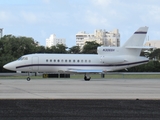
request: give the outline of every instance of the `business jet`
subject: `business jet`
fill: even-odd
[[[79,73],[84,74],[84,80],[88,81],[92,78],[88,74],[94,73],[98,73],[105,74],[106,72],[124,69],[143,64],[147,63],[149,60],[148,58],[140,56],[141,50],[145,48],[146,49],[143,45],[148,29],[148,27],[140,27],[126,42],[123,46],[119,47],[106,47],[102,46],[97,48],[97,53],[99,54],[31,54],[25,55],[21,57],[17,60],[9,63],[3,66],[3,68],[14,71],[22,71],[30,73],[31,72],[41,72],[48,73],[46,72],[52,73],[56,72],[61,73]],[[28,82],[30,80],[30,76],[28,76],[27,78]]]

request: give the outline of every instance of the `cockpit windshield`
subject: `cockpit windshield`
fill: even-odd
[[[17,60],[28,60],[28,57],[21,57]]]
[[[21,60],[22,57],[21,57],[16,60]]]

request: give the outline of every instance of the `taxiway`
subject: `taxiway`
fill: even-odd
[[[93,79],[90,81],[85,81],[78,79],[75,80],[73,79],[33,79],[29,82],[23,79],[1,79],[0,82],[0,99],[144,99],[159,100],[160,98],[160,80],[158,79]]]

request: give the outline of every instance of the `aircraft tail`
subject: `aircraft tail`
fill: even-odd
[[[149,47],[143,46],[144,41],[148,30],[148,27],[141,27],[136,31],[134,33],[126,42],[122,47],[106,47],[104,46],[98,47],[97,52],[99,55],[106,55],[111,56],[115,55],[117,56],[121,54],[122,55],[126,55],[139,56],[141,52],[142,49],[151,49],[151,47]]]
[[[143,46],[144,40],[146,36],[148,29],[148,27],[141,27],[135,32],[134,33],[123,46],[123,47],[130,46]]]
[[[142,49],[145,48],[147,48],[143,46],[144,41],[148,30],[148,27],[141,27],[136,31],[134,33],[127,41],[127,42],[121,47],[126,49],[124,52],[127,54],[131,54],[137,56],[139,56],[141,52]]]

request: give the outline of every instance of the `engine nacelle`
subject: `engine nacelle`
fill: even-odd
[[[101,56],[101,57],[100,61],[105,64],[113,64],[111,65],[115,64],[122,63],[126,61],[124,58],[125,57],[119,56],[113,56],[115,57],[109,56]]]

